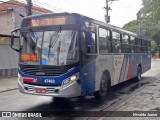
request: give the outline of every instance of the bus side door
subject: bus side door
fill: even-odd
[[[81,78],[81,91],[82,89],[81,93],[82,95],[86,95],[94,92],[95,90],[95,83],[96,67],[95,69],[96,64],[96,60],[97,56],[96,51],[96,34],[93,32],[86,32],[81,34],[84,34],[84,38],[82,38],[82,61]]]

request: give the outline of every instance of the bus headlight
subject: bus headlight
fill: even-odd
[[[77,78],[77,74],[74,75],[69,78],[71,82],[72,81],[75,81]]]
[[[22,76],[18,73],[18,79],[22,85],[23,81]]]
[[[77,80],[79,76],[79,73],[77,73],[73,75],[63,81],[63,86],[71,83]]]

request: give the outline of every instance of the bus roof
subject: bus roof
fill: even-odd
[[[42,17],[58,16],[69,15],[71,15],[83,18],[83,19],[89,21],[87,22],[91,22],[98,25],[108,28],[112,30],[117,31],[121,33],[125,33],[132,36],[142,39],[145,39],[150,41],[152,39],[148,37],[140,34],[138,34],[128,31],[116,26],[102,22],[98,20],[96,20],[92,18],[86,16],[76,13],[69,13],[65,12],[63,13],[50,13],[35,15],[25,17],[23,20],[24,21],[31,19]]]

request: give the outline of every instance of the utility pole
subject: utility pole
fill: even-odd
[[[33,15],[32,14],[32,0],[26,0],[27,2],[27,16]]]
[[[109,11],[110,9],[108,4],[109,2],[110,1],[106,0],[106,7],[103,7],[106,9],[106,13],[105,18],[106,23],[109,23],[110,21]]]
[[[104,7],[106,11],[105,19],[106,23],[109,23],[110,21],[109,10],[111,10],[111,8],[109,7],[113,1],[118,1],[116,0],[106,0],[106,7]],[[111,2],[110,4],[108,3]]]
[[[139,34],[141,34],[141,12],[140,10],[137,14],[138,26],[139,26],[138,29]]]

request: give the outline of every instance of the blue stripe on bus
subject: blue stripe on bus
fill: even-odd
[[[96,63],[95,60],[91,62],[86,65],[82,68],[80,73],[81,83],[81,94],[82,96],[87,95],[91,93],[95,92],[95,77],[96,74],[95,71],[96,73],[95,64]]]
[[[18,71],[21,75],[23,77],[30,77],[38,80],[39,82],[34,83],[34,82],[28,84],[35,85],[61,85],[62,81],[67,78],[71,76],[72,75],[77,74],[75,73],[79,72],[80,68],[79,66],[77,67],[76,67],[72,69],[64,74],[60,76],[39,76],[24,74],[22,71],[18,70]],[[44,80],[46,79],[50,79],[55,80],[55,83],[45,83]]]

